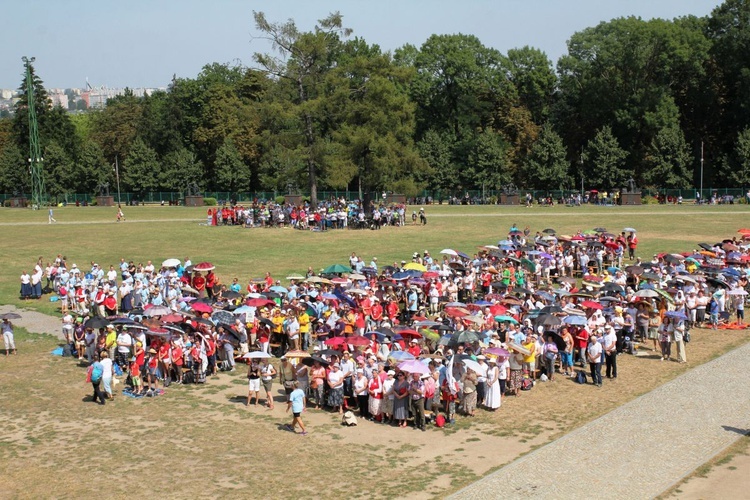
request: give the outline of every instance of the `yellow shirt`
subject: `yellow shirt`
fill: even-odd
[[[310,327],[310,317],[307,313],[303,311],[298,317],[298,321],[300,326],[300,333],[309,333]]]
[[[105,345],[108,349],[115,346],[116,342],[117,335],[115,331],[109,331],[106,337],[105,341]]]
[[[282,333],[284,318],[282,315],[277,315],[272,318],[272,322],[274,323],[274,327],[273,332],[276,333]]]
[[[536,341],[533,341],[522,344],[523,347],[532,352],[529,356],[524,356],[524,363],[531,363],[535,362],[536,352],[535,353]]]

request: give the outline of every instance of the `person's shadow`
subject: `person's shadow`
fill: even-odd
[[[722,427],[725,431],[732,432],[745,436],[750,436],[750,430],[737,428],[732,426],[722,425]]]

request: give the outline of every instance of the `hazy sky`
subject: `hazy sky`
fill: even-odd
[[[114,87],[166,87],[174,73],[180,77],[194,77],[206,63],[239,61],[251,66],[253,52],[267,50],[266,44],[251,39],[255,32],[252,15],[253,10],[265,12],[270,21],[283,21],[292,17],[301,30],[311,30],[317,20],[336,10],[344,14],[344,24],[369,43],[376,43],[388,51],[407,43],[419,46],[432,34],[466,33],[476,35],[484,45],[506,52],[510,48],[527,45],[543,49],[554,62],[566,51],[566,41],[575,32],[613,18],[634,15],[647,19],[658,17],[669,19],[690,14],[698,16],[708,15],[721,2],[714,0],[444,0],[317,1],[165,0],[90,1],[68,0],[24,0],[4,3],[0,11],[0,88],[17,88],[22,80],[22,55],[36,56],[36,71],[48,87],[84,87],[87,76],[92,85]]]

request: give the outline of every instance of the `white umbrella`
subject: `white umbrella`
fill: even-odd
[[[300,275],[291,275],[286,277],[287,280],[305,280],[305,277]]]
[[[166,315],[171,313],[173,311],[169,308],[164,306],[154,306],[146,309],[143,313],[143,315],[149,317]]]
[[[360,274],[353,273],[348,275],[348,279],[353,280],[366,280],[367,278],[365,276]]]
[[[483,372],[481,365],[477,362],[472,359],[466,358],[468,359],[458,360],[462,363],[469,369],[479,374]]]
[[[273,357],[269,354],[265,352],[261,351],[253,351],[255,352],[250,352],[243,355],[242,358],[247,359],[255,359],[269,358]]]
[[[441,252],[440,250],[440,254],[445,254],[449,255],[456,256],[458,255],[456,251],[451,249],[443,249]]]
[[[636,292],[635,296],[643,298],[654,298],[659,297],[659,295],[656,291],[649,289],[643,289]]]
[[[626,232],[631,232],[635,233],[636,231],[636,229],[629,227],[627,227],[622,230]]]
[[[748,292],[743,289],[739,288],[735,288],[737,289],[732,289],[727,292],[727,295],[743,296],[748,295]]]
[[[175,258],[171,258],[166,260],[162,263],[162,267],[166,267],[169,268],[173,267],[177,267],[180,265],[181,261]]]

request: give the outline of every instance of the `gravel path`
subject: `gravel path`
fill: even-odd
[[[747,360],[750,356],[750,344],[746,344],[714,360],[695,368],[677,378],[515,461],[456,493],[452,498],[528,498],[532,496],[548,499],[605,498],[640,499],[652,498],[662,493],[733,443],[750,428],[750,385],[747,381]],[[585,390],[600,390],[590,385]]]
[[[50,334],[62,340],[64,337],[62,333],[62,324],[61,319],[41,313],[24,309],[20,309],[12,305],[0,305],[0,315],[9,312],[14,312],[19,314],[23,317],[20,319],[11,320],[11,323],[24,328],[31,333],[42,334]]]

